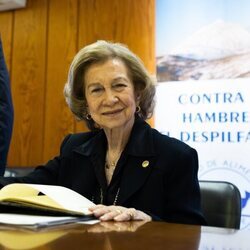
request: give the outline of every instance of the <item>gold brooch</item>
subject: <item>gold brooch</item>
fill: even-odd
[[[149,166],[149,161],[146,160],[142,162],[142,167],[145,168]]]

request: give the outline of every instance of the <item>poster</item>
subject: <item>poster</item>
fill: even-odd
[[[199,155],[199,179],[230,181],[239,188],[242,198],[242,212],[241,229],[250,230],[250,104],[250,20],[248,16],[250,9],[250,1],[240,0],[221,0],[217,1],[209,0],[200,1],[196,0],[185,1],[181,0],[157,0],[156,27],[157,35],[156,39],[157,49],[157,78],[158,82],[155,115],[155,127],[162,132],[185,142],[196,149]]]

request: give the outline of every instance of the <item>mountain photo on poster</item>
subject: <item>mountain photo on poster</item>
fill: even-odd
[[[193,80],[225,79],[250,77],[250,32],[238,24],[218,20],[208,25],[203,27],[174,48],[166,55],[157,56],[157,80],[161,82],[168,81]]]

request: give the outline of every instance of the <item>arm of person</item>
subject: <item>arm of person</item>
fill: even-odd
[[[0,175],[1,177],[4,173],[6,165],[8,152],[11,138],[13,123],[13,107],[12,103],[11,92],[9,82],[9,77],[7,69],[5,62],[2,46],[1,37],[0,38]]]

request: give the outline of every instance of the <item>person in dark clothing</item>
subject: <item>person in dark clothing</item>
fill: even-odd
[[[148,125],[145,120],[152,116],[154,105],[155,85],[153,80],[139,58],[124,45],[105,41],[98,41],[85,47],[78,52],[70,66],[68,78],[64,91],[67,103],[77,118],[86,122],[91,131],[90,132],[68,135],[62,143],[60,154],[44,166],[37,167],[35,171],[24,177],[14,178],[0,178],[1,186],[14,182],[21,182],[54,185],[61,185],[72,189],[98,204],[90,209],[96,217],[103,221],[113,220],[117,221],[140,220],[148,221],[155,220],[179,223],[196,224],[206,224],[201,212],[199,183],[197,178],[198,164],[198,158],[196,150],[178,140],[162,134]]]
[[[9,79],[9,77],[7,69],[5,62],[3,50],[2,46],[1,35],[0,37],[0,177],[4,174],[6,166],[8,152],[12,133],[13,123],[13,108],[11,94]]]

